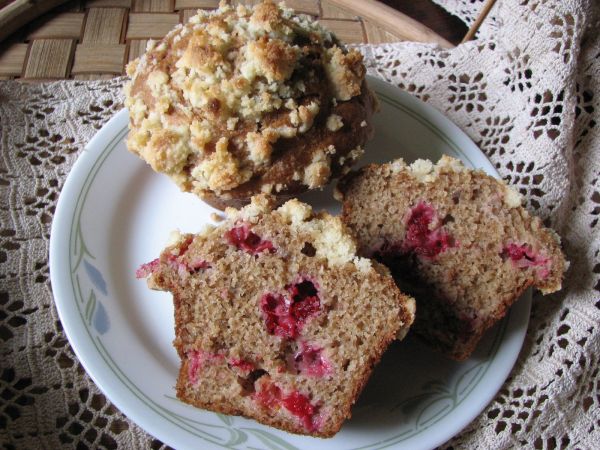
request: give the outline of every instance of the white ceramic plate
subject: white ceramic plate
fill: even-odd
[[[138,265],[156,258],[173,228],[194,233],[210,220],[211,208],[192,195],[182,193],[164,176],[156,174],[144,163],[125,149],[128,113],[124,110],[114,116],[90,142],[70,173],[60,197],[52,229],[50,248],[50,271],[55,299],[64,328],[77,355],[92,378],[121,411],[153,435],[175,448],[286,449],[319,449],[430,448],[447,441],[477,416],[500,388],[517,358],[527,327],[531,299],[530,295],[515,304],[506,318],[486,335],[473,356],[463,363],[450,362],[412,339],[391,346],[353,409],[353,417],[334,438],[325,440],[296,436],[238,417],[231,417],[195,409],[175,400],[174,385],[178,369],[178,358],[171,344],[174,337],[172,303],[168,294],[150,291],[143,280],[136,280],[134,274]],[[376,138],[368,145],[367,156],[360,163],[383,162],[398,157],[411,161],[419,157],[436,160],[445,153],[462,159],[466,165],[497,175],[493,167],[471,140],[439,112],[409,95],[381,81],[371,79],[370,84],[381,100],[381,112],[375,116]],[[340,211],[329,189],[301,197],[318,208]]]

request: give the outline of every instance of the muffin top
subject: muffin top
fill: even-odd
[[[362,57],[357,51],[343,49],[334,36],[309,17],[294,15],[291,9],[266,1],[250,9],[240,5],[235,8],[223,3],[214,12],[201,11],[185,25],[179,25],[160,41],[149,43],[146,53],[127,67],[131,80],[125,88],[126,104],[130,113],[130,131],[127,148],[139,155],[157,171],[170,175],[183,191],[221,193],[235,188],[266,171],[275,156],[275,145],[278,140],[299,137],[311,130],[317,116],[326,114],[322,122],[331,132],[342,127],[341,118],[332,112],[338,102],[345,102],[361,94],[365,73]],[[319,185],[318,180],[306,179],[319,173],[307,166],[303,173],[293,174],[308,186]]]

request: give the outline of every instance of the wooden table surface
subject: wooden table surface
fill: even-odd
[[[16,79],[36,81],[64,79],[102,79],[123,74],[125,65],[144,51],[148,39],[160,38],[177,23],[184,22],[199,8],[215,8],[219,0],[68,0],[45,0],[41,1],[21,0],[0,0],[0,79]],[[462,22],[429,0],[384,0],[380,2],[373,0],[286,0],[288,5],[300,12],[311,14],[347,43],[376,43],[406,40],[436,43],[446,48],[459,43],[468,29]],[[252,4],[258,0],[238,0],[243,3]],[[7,31],[15,29],[9,36]],[[5,13],[12,9],[12,15]]]

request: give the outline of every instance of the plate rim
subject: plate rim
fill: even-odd
[[[77,212],[82,192],[94,182],[89,180],[89,175],[97,164],[101,163],[111,152],[106,151],[110,145],[118,145],[127,130],[128,114],[125,108],[117,113],[99,130],[85,147],[68,175],[60,195],[51,229],[50,242],[50,274],[55,304],[66,335],[76,355],[88,374],[104,394],[129,418],[152,435],[171,445],[177,441],[162,425],[163,419],[151,417],[142,410],[131,405],[131,400],[144,402],[121,380],[124,386],[115,386],[113,381],[103,373],[108,363],[94,343],[94,338],[86,327],[80,309],[69,307],[69,303],[76,301],[76,293],[68,294],[69,282],[64,280],[64,267],[70,267],[70,263],[61,266],[60,261],[70,261],[71,243],[71,231],[64,233],[73,226],[72,220]],[[498,173],[483,153],[464,132],[447,117],[430,105],[386,82],[369,76],[369,85],[380,96],[421,117],[439,137],[438,130],[444,135],[443,140],[461,156],[467,158],[472,165],[498,177]],[[511,342],[514,348],[504,369],[496,373],[494,379],[496,383],[486,396],[469,400],[478,404],[470,409],[476,412],[455,420],[460,424],[452,427],[454,431],[429,441],[431,447],[439,445],[456,435],[480,414],[502,386],[513,367],[520,352],[527,330],[531,304],[531,290],[520,302],[526,311],[525,318],[519,318],[516,342]],[[474,150],[474,162],[449,138],[447,134]],[[389,447],[399,442],[386,443],[381,441],[362,448],[370,448],[379,444]],[[506,329],[514,305],[502,323]],[[66,255],[64,245],[64,236],[69,236]],[[493,358],[488,365],[486,371],[492,366]],[[211,443],[223,447],[220,443]],[[477,387],[479,380],[473,388]]]

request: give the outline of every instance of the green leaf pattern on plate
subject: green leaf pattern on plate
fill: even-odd
[[[256,437],[270,450],[298,450],[298,448],[288,443],[279,437],[272,434],[266,431],[261,429],[249,428],[240,428],[243,430],[247,431],[252,434]]]
[[[94,255],[89,248],[85,241],[81,224],[81,217],[83,209],[81,208],[77,216],[75,223],[75,239],[72,257],[76,259],[70,271],[75,278],[80,298],[83,299],[80,274],[82,271],[85,272],[92,285],[85,301],[84,314],[84,320],[87,326],[92,325],[95,330],[100,334],[104,334],[110,329],[110,321],[105,308],[97,297],[96,290],[106,296],[108,292],[107,284],[100,270],[93,264],[89,261],[96,259]]]
[[[417,430],[426,425],[448,409],[453,410],[464,395],[465,387],[471,384],[484,368],[485,362],[484,360],[464,372],[451,387],[447,383],[439,380],[431,380],[424,383],[420,389],[420,393],[414,396],[406,398],[396,404],[390,411],[400,409],[403,414],[410,417],[416,417],[415,424]]]
[[[231,416],[225,415],[220,413],[216,413],[216,416],[224,423],[228,426],[230,426],[233,424],[233,420]]]
[[[90,292],[85,309],[85,314],[86,322],[91,326],[91,322],[95,308],[96,302],[96,296],[94,291],[93,288]]]

